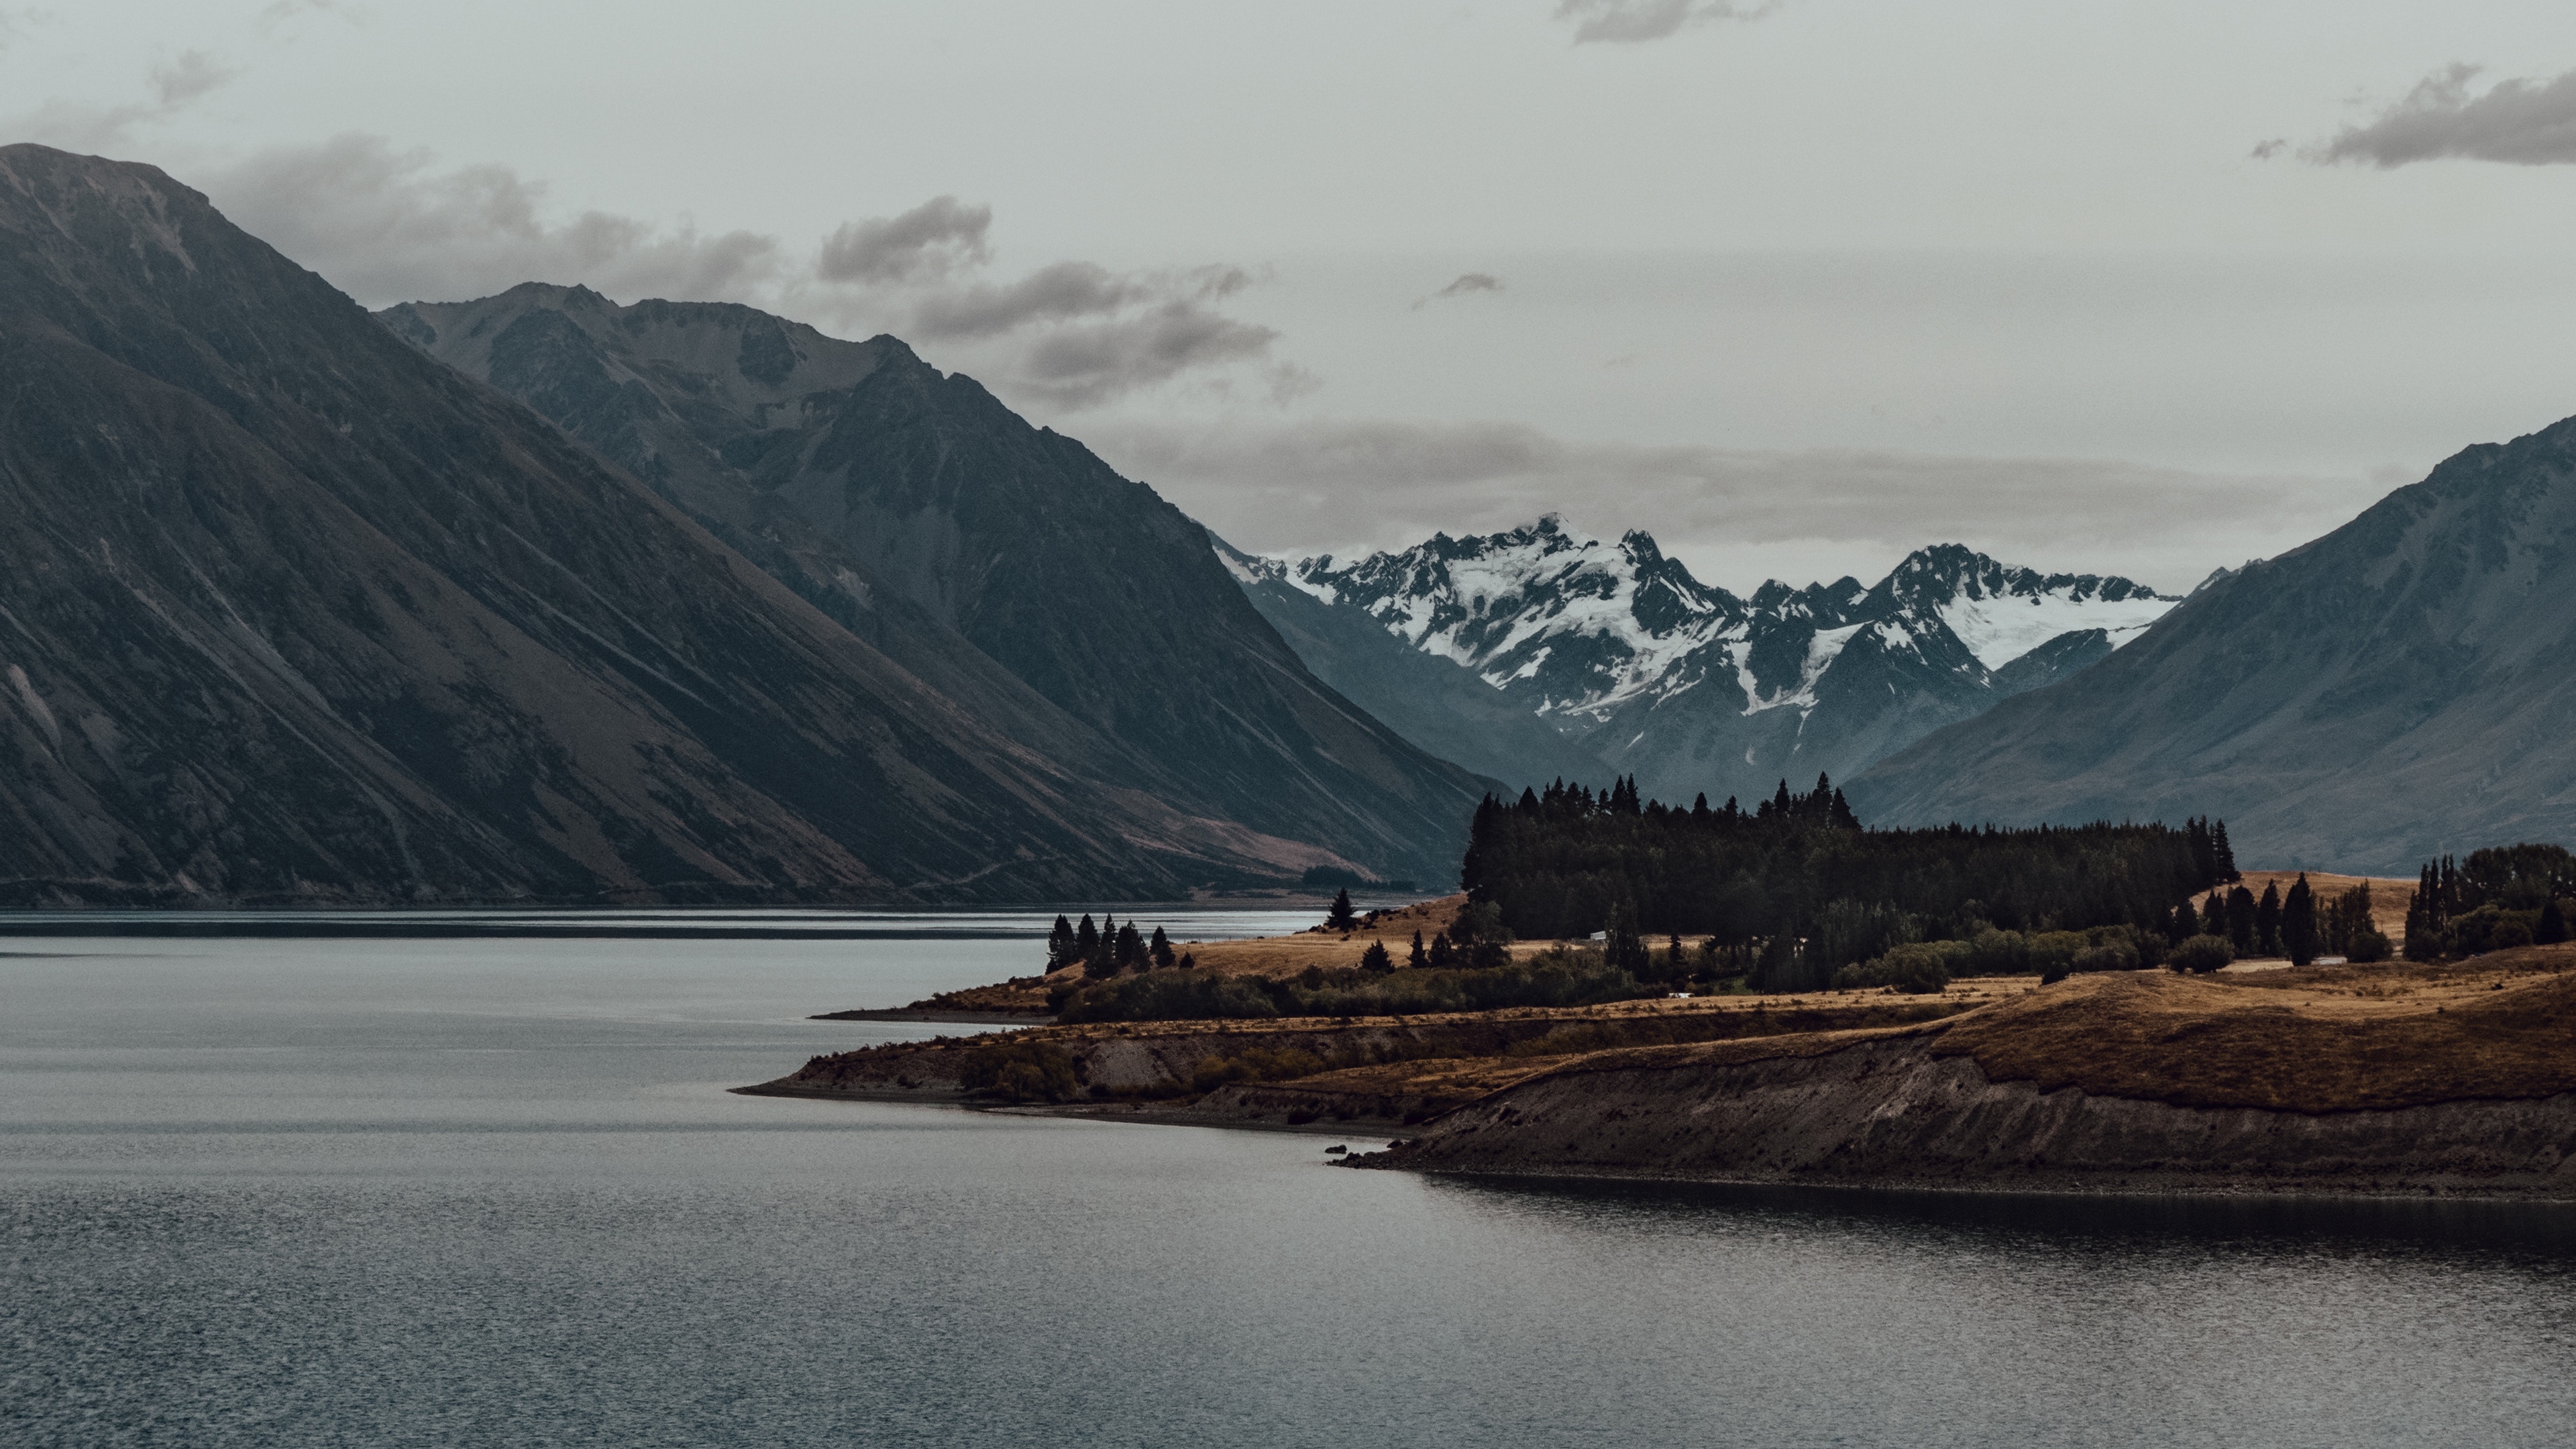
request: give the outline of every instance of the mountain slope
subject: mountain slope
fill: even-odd
[[[1848,783],[1853,803],[1871,819],[1903,822],[2224,816],[2242,857],[2401,874],[2437,852],[2576,833],[2576,593],[2567,572],[2576,543],[2576,419],[2510,442],[2469,448],[2322,539],[2214,580],[2130,645],[2066,681],[1932,736]]]
[[[1424,750],[1504,783],[1509,793],[1564,777],[1591,781],[1610,773],[1607,763],[1460,664],[1416,650],[1361,610],[1331,606],[1288,581],[1284,563],[1243,553],[1214,539],[1215,550],[1259,612],[1321,680]]]
[[[417,354],[326,284],[228,223],[200,196],[152,168],[12,145],[0,163],[0,557],[0,900],[35,901],[614,899],[907,900],[1178,890],[1205,880],[1292,872],[1330,853],[1188,816],[1008,737],[831,621],[521,406]]]
[[[1644,791],[1672,799],[1768,795],[1779,778],[1855,772],[1933,730],[2093,663],[2175,604],[2125,579],[2016,570],[1954,544],[1919,550],[1872,588],[1849,578],[1799,589],[1768,582],[1748,600],[1699,582],[1641,531],[1611,544],[1572,532],[1553,516],[1508,533],[1458,539],[1440,535],[1415,548],[1342,565],[1327,557],[1274,568],[1278,578],[1342,615],[1368,619],[1426,660],[1460,665],[1610,771],[1636,774]],[[1317,661],[1327,676],[1348,665]]]
[[[386,326],[425,351],[526,401],[603,457],[633,471],[811,598],[895,596],[1129,754],[1141,785],[1189,810],[1322,845],[1383,874],[1446,879],[1483,781],[1420,750],[1319,681],[1254,608],[1207,546],[1206,532],[1142,484],[1122,478],[1076,441],[1025,423],[969,378],[939,373],[890,336],[854,344],[742,307],[651,302],[621,307],[585,290],[529,285],[478,302],[405,304],[382,315]]]

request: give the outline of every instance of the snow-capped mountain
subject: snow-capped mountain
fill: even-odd
[[[1345,564],[1328,557],[1232,564],[1251,593],[1293,588],[1334,610],[1359,612],[1418,653],[1461,666],[1607,764],[1667,798],[1766,792],[1781,776],[1853,772],[1933,730],[2087,665],[2133,637],[2178,602],[2126,579],[2015,569],[1956,544],[1921,549],[1873,587],[1850,578],[1798,588],[1772,581],[1746,599],[1698,581],[1639,530],[1610,543],[1572,531],[1553,515],[1509,532],[1457,540],[1441,534],[1418,546]],[[1501,775],[1494,762],[1466,758],[1469,767]],[[1308,660],[1329,681],[1332,666]]]

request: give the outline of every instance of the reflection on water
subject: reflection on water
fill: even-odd
[[[955,1028],[803,1020],[829,1005],[880,1005],[1021,969],[1030,943],[1018,937],[863,941],[34,942],[0,968],[0,1438],[15,1444],[2261,1445],[2562,1444],[2576,1415],[2576,1219],[2563,1209],[2473,1204],[2043,1199],[1423,1179],[1325,1167],[1322,1139],[729,1096],[722,1086],[777,1075],[818,1050]]]

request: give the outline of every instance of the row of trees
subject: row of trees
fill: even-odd
[[[2384,961],[2393,953],[2393,945],[2373,922],[2371,890],[2367,881],[2329,899],[2321,899],[2302,873],[2285,895],[2276,882],[2268,883],[2259,899],[2241,884],[2226,892],[2212,890],[2195,913],[2188,901],[2178,906],[2167,928],[2168,938],[2177,944],[2190,936],[2203,934],[2225,940],[2237,956],[2283,956],[2302,967],[2322,955],[2339,955],[2355,961]]]
[[[1049,935],[1046,971],[1049,975],[1075,966],[1083,967],[1085,979],[1098,980],[1124,972],[1195,966],[1194,957],[1176,953],[1164,929],[1157,925],[1148,936],[1139,933],[1133,921],[1121,924],[1105,911],[1098,925],[1087,912],[1076,925],[1059,913]]]
[[[2552,944],[2570,939],[2568,898],[2576,896],[2576,859],[2562,846],[2526,843],[2473,851],[2464,864],[2447,855],[2423,865],[2407,911],[2404,951],[2408,959],[2429,961],[2469,956],[2529,944]]]
[[[1477,810],[1461,878],[1473,900],[1495,904],[1507,928],[1521,936],[1565,938],[1618,930],[1613,956],[1627,939],[1676,933],[1710,938],[1714,952],[1740,960],[1765,990],[1822,987],[1842,965],[1875,957],[1905,940],[1966,939],[1985,929],[2044,932],[2123,924],[2164,932],[2179,901],[2239,878],[2221,821],[2192,820],[2179,830],[2161,825],[1865,830],[1826,776],[1812,790],[1795,794],[1783,781],[1773,797],[1748,814],[1734,801],[1712,810],[1703,797],[1687,810],[1640,799],[1632,779],[1618,780],[1605,792],[1557,785],[1510,803],[1489,797]]]

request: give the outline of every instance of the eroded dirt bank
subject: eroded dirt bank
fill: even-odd
[[[1601,1053],[1560,1064],[1444,1115],[1417,1138],[1354,1164],[1432,1171],[2063,1191],[2345,1191],[2576,1197],[2576,977],[2551,973],[2488,983],[2432,983],[2416,998],[2365,996],[2325,976],[2282,991],[2140,973],[2077,983],[1924,1026]]]
[[[2506,1194],[2576,1198],[2576,1092],[2533,1101],[2454,1102],[2396,1109],[2311,1113],[2258,1108],[2194,1108],[1988,1079],[1972,1058],[1934,1056],[1934,1038],[1858,1041],[1818,1055],[1557,1072],[1457,1109],[1418,1138],[1354,1164],[1439,1171],[2063,1191],[2344,1191]]]
[[[1393,1127],[1418,1123],[1585,1053],[1655,1043],[1687,1043],[1921,1021],[1957,1012],[1964,1003],[1879,997],[1765,1011],[1758,1002],[1642,1001],[1578,1008],[1534,1008],[1403,1017],[1088,1024],[888,1045],[818,1056],[787,1076],[737,1091],[762,1095],[1054,1105],[1068,1111],[1150,1113],[1156,1120],[1294,1126],[1317,1120]],[[998,1077],[1009,1059],[996,1053],[1019,1055],[1038,1068],[1059,1064],[1059,1077],[1012,1093]]]

